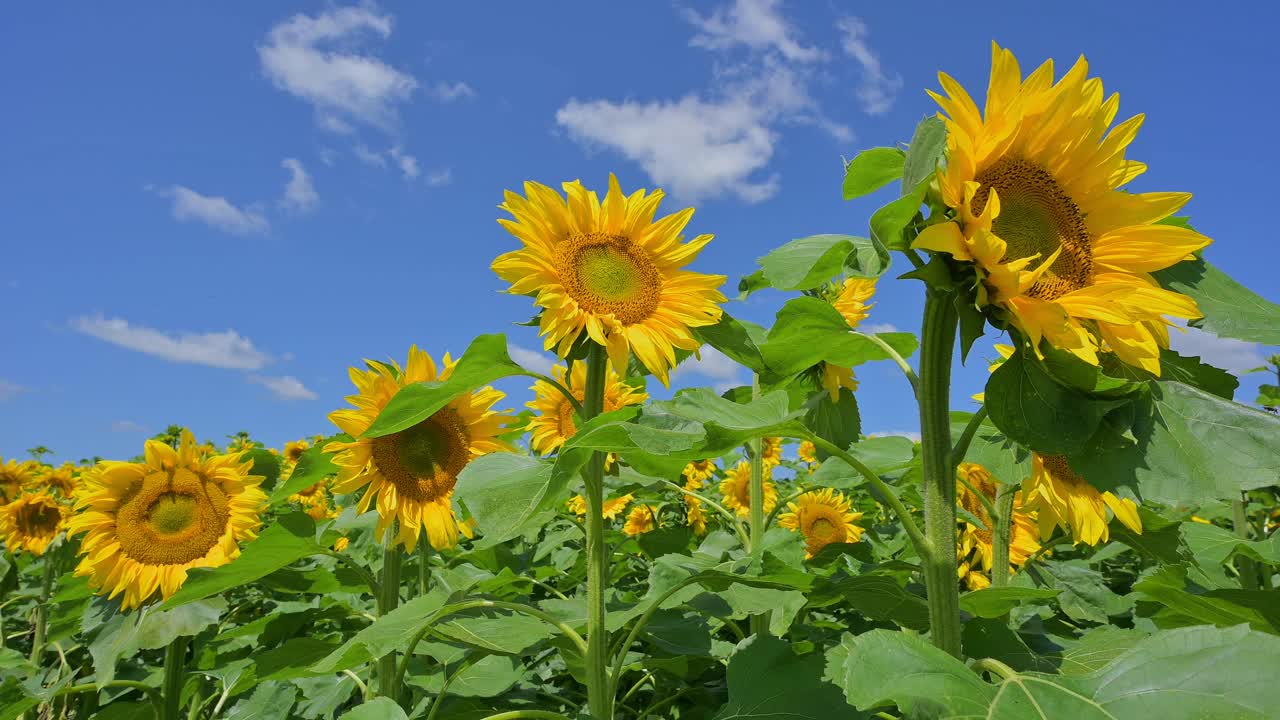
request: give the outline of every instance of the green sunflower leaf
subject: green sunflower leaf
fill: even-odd
[[[1268,345],[1280,345],[1280,306],[1256,294],[1202,258],[1181,262],[1169,268],[1151,274],[1165,288],[1188,296],[1195,299],[1204,317],[1189,324],[1225,338],[1231,338]]]
[[[843,316],[829,304],[813,297],[801,297],[790,300],[778,311],[776,321],[760,351],[763,358],[770,371],[780,377],[790,377],[824,361],[843,367],[852,367],[871,361],[891,359],[889,355],[870,339],[852,332]],[[876,334],[903,357],[908,357],[915,352],[918,342],[912,333],[893,332]]]
[[[694,335],[704,343],[715,348],[734,361],[757,373],[765,372],[765,364],[758,347],[765,342],[767,331],[757,324],[737,319],[725,311],[717,324],[693,329]]]
[[[462,355],[449,378],[444,381],[417,383],[400,388],[361,437],[366,438],[377,438],[404,430],[425,420],[463,393],[470,392],[505,377],[531,374],[509,358],[506,337],[500,334],[478,336]]]
[[[475,543],[475,547],[488,547],[505,542],[524,533],[527,528],[551,515],[554,505],[561,499],[562,492],[552,492],[552,463],[525,455],[503,452],[484,455],[473,460],[460,472],[454,495],[476,521],[481,534]]]
[[[797,655],[788,642],[768,635],[758,635],[739,643],[729,661],[728,674],[728,701],[716,716],[716,720],[776,720],[783,717],[792,720],[853,720],[862,716],[846,703],[840,695],[840,690],[822,677],[823,657],[817,654]]]
[[[318,445],[303,452],[289,477],[272,491],[270,499],[271,506],[275,506],[287,500],[292,495],[321,481],[326,477],[338,473],[338,468],[332,461],[332,455],[323,452],[323,446]]]
[[[907,195],[927,177],[934,172],[940,160],[944,158],[946,146],[946,126],[937,116],[932,115],[925,118],[917,125],[905,156],[902,177],[902,194]]]
[[[880,276],[888,267],[890,260],[887,250],[876,241],[865,238],[834,234],[824,234],[793,240],[757,259],[765,278],[773,288],[786,291],[809,290],[825,285],[847,268],[859,275],[872,278]]]
[[[901,149],[889,147],[876,147],[861,152],[846,165],[846,173],[843,184],[843,196],[845,200],[851,200],[871,193],[885,186],[903,176],[906,155]]]
[[[910,192],[880,208],[872,216],[870,220],[871,237],[889,250],[908,250],[911,241],[906,232],[915,217],[919,213],[928,190],[932,174],[920,180]]]

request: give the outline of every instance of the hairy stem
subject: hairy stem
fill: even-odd
[[[1001,484],[999,488],[995,505],[995,512],[992,516],[993,530],[993,556],[991,574],[991,585],[995,587],[1006,586],[1009,580],[1009,560],[1013,523],[1013,506],[1018,486]]]
[[[955,543],[956,517],[956,482],[952,456],[949,409],[950,376],[958,324],[958,315],[950,295],[928,288],[921,336],[919,409],[924,483],[925,519],[928,553],[924,558],[926,590],[930,615],[931,637],[935,646],[957,657],[961,656],[959,605]]]
[[[1236,557],[1235,562],[1242,588],[1246,590],[1258,590],[1258,572],[1256,562],[1251,558],[1241,555]],[[1233,520],[1233,528],[1237,536],[1247,541],[1250,536],[1250,526],[1248,520],[1246,503],[1242,495],[1242,499],[1232,500]]]
[[[598,452],[592,454],[584,470],[586,509],[587,590],[587,650],[585,658],[589,713],[595,720],[612,720],[613,697],[610,691],[608,644],[606,625],[605,594],[609,576],[609,550],[604,538],[603,503],[603,477],[606,454]],[[602,413],[608,359],[603,346],[593,343],[589,347],[587,359],[587,373],[583,404],[585,420],[589,420]]]
[[[163,707],[162,720],[178,720],[180,716],[182,690],[185,678],[185,665],[186,655],[189,638],[185,636],[179,636],[172,641],[166,649],[164,664],[164,672],[162,690]]]
[[[43,561],[43,575],[40,595],[33,612],[33,639],[30,660],[34,665],[39,665],[45,649],[46,632],[48,609],[48,601],[51,594],[57,566],[56,555],[51,551],[44,554]]]
[[[750,442],[749,527],[750,545],[749,549],[754,562],[759,563],[763,557],[763,542],[766,528],[765,523],[764,494],[764,469],[762,453],[764,444],[762,438],[753,438]],[[750,621],[752,635],[766,634],[768,630],[770,613],[765,612],[751,616]],[[754,399],[758,399],[760,395],[759,374],[753,376],[752,394]]]
[[[382,571],[380,592],[378,598],[378,614],[381,618],[393,610],[399,605],[399,592],[402,558],[400,548],[395,544],[396,528],[394,524],[388,529],[384,549],[384,558]],[[378,694],[399,703],[399,677],[397,670],[396,654],[392,650],[378,660]]]

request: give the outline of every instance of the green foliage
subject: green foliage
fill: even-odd
[[[821,677],[822,659],[820,655],[797,656],[787,642],[765,635],[746,640],[739,644],[730,659],[728,671],[729,701],[714,718],[718,720],[763,720],[781,717],[812,720],[837,720],[841,718],[858,719],[859,714],[841,702],[839,690]]]
[[[1167,269],[1151,273],[1164,288],[1187,295],[1195,300],[1204,317],[1190,322],[1193,326],[1203,329],[1221,337],[1237,339],[1267,345],[1280,345],[1280,305],[1265,299],[1241,285],[1201,257],[1179,263]]]
[[[844,200],[850,200],[873,192],[902,177],[904,172],[905,154],[897,148],[878,147],[861,152],[847,165],[843,187]]]
[[[779,290],[809,290],[820,287],[847,270],[856,275],[873,278],[878,277],[888,268],[890,261],[888,251],[878,242],[864,238],[842,235],[817,235],[791,241],[757,260],[770,286]]]

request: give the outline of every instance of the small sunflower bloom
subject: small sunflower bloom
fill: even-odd
[[[681,474],[686,479],[685,488],[696,491],[702,488],[706,482],[715,477],[716,473],[715,460],[706,459],[687,463]]]
[[[8,462],[0,461],[0,504],[6,504],[18,498],[36,479],[38,465],[30,461],[19,462],[11,458]]]
[[[24,551],[39,557],[65,528],[71,511],[49,492],[42,491],[22,495],[12,502],[0,507],[0,537],[9,551],[16,554]]]
[[[564,196],[540,183],[525,182],[524,196],[508,191],[500,208],[514,217],[497,221],[524,245],[520,249],[500,255],[491,268],[510,285],[509,293],[533,296],[541,311],[540,330],[546,348],[565,358],[584,331],[593,342],[605,347],[616,373],[624,376],[631,353],[666,386],[679,349],[696,351],[701,345],[690,329],[718,323],[725,297],[718,289],[727,278],[684,270],[713,237],[701,234],[686,244],[681,234],[693,215],[692,207],[655,221],[654,217],[664,192],[623,194],[615,176],[610,175],[608,192],[602,201],[578,181],[563,183]]]
[[[356,509],[361,513],[375,508],[379,516],[374,530],[380,542],[393,523],[399,527],[394,541],[412,552],[424,530],[433,549],[447,549],[457,545],[459,534],[470,537],[470,529],[458,522],[450,501],[460,473],[476,456],[513,449],[498,437],[504,432],[504,416],[491,407],[506,395],[489,387],[463,394],[426,419],[409,428],[378,438],[361,438],[399,389],[414,383],[447,380],[456,363],[446,354],[440,371],[432,358],[415,345],[410,348],[406,365],[369,363],[371,370],[350,369],[349,374],[359,393],[346,398],[355,408],[333,411],[328,419],[356,440],[349,442],[331,442],[324,446],[325,453],[332,453],[340,471],[331,489],[340,495],[364,490]]]
[[[574,407],[559,389],[539,379],[531,388],[536,397],[525,405],[536,413],[526,428],[531,432],[530,445],[534,452],[544,455],[557,451],[578,430]],[[610,412],[624,407],[643,403],[649,397],[645,392],[623,382],[611,366],[607,371],[604,390],[603,412]],[[579,362],[574,364],[572,372],[562,365],[553,366],[552,372],[553,378],[570,391],[579,403],[584,402],[586,381],[586,363]],[[616,463],[616,456],[610,452],[607,459],[607,468]]]
[[[105,462],[84,475],[76,499],[77,514],[68,521],[68,534],[84,534],[76,576],[87,576],[90,588],[111,598],[122,596],[122,609],[138,608],[158,592],[164,599],[174,595],[185,581],[190,568],[223,566],[239,556],[241,544],[255,539],[268,498],[259,487],[264,477],[249,474],[253,464],[236,453],[202,457],[190,432],[183,430],[176,449],[161,441],[146,441],[143,462]]]
[[[794,502],[788,503],[788,510],[778,516],[778,526],[802,533],[806,543],[806,559],[811,558],[821,552],[826,546],[837,543],[852,543],[859,542],[864,531],[856,522],[864,513],[852,511],[850,502],[841,492],[828,488],[804,493]]]
[[[1108,511],[1134,533],[1142,534],[1143,529],[1137,506],[1132,500],[1121,498],[1110,492],[1099,491],[1071,468],[1064,456],[1032,454],[1032,476],[1024,484],[1023,489],[1029,506],[1037,511],[1041,538],[1048,538],[1056,527],[1070,530],[1075,544],[1083,543],[1093,547],[1109,540]]]
[[[749,461],[741,461],[727,476],[720,484],[719,488],[724,497],[724,505],[726,509],[734,512],[741,517],[749,517],[751,502],[750,493],[751,469]],[[773,512],[778,500],[776,485],[771,481],[771,470],[766,466],[763,482],[764,497],[763,508],[765,513]]]
[[[635,537],[655,530],[658,510],[657,506],[641,504],[632,509],[627,518],[623,531],[626,535]]]

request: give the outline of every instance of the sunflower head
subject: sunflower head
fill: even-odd
[[[719,488],[724,497],[724,506],[741,517],[749,517],[751,504],[750,491],[751,469],[749,461],[740,461],[738,465],[727,473],[726,478],[721,481]],[[776,506],[778,498],[777,488],[771,479],[771,466],[766,465],[763,478],[764,499],[763,508],[765,513],[772,512]]]
[[[461,395],[428,418],[404,430],[378,438],[361,438],[398,390],[413,383],[446,380],[455,364],[446,353],[440,372],[431,356],[413,346],[403,369],[396,363],[367,363],[370,369],[351,368],[349,374],[358,392],[347,399],[355,408],[333,411],[328,418],[343,431],[357,439],[350,442],[329,442],[323,452],[334,454],[333,462],[340,467],[332,491],[342,494],[364,490],[356,509],[362,513],[376,507],[379,517],[375,530],[380,541],[391,526],[399,521],[395,542],[413,551],[424,528],[433,548],[442,549],[456,546],[461,529],[450,503],[459,472],[476,456],[512,448],[498,437],[504,432],[504,416],[491,409],[505,394],[488,387]]]
[[[850,328],[855,328],[869,316],[870,309],[875,305],[869,302],[876,289],[876,279],[854,277],[845,279],[832,303],[833,307],[843,316]]]
[[[501,207],[515,218],[498,220],[523,246],[496,258],[492,269],[511,286],[510,293],[533,296],[541,311],[540,330],[546,348],[565,358],[584,332],[594,342],[606,347],[615,371],[623,375],[631,352],[666,385],[670,368],[676,364],[675,348],[694,351],[701,345],[689,328],[716,324],[722,314],[719,304],[727,298],[717,290],[726,277],[698,274],[684,269],[713,237],[703,234],[684,244],[681,233],[694,213],[690,208],[655,221],[654,217],[663,194],[660,189],[648,194],[641,189],[626,197],[612,174],[604,201],[577,181],[563,183],[565,197],[545,185],[525,182],[525,196],[508,191]]]
[[[56,468],[46,467],[36,480],[35,485],[54,492],[60,497],[71,498],[74,494],[77,484],[77,475],[79,471],[74,464],[67,462]]]
[[[634,499],[633,494],[626,494],[615,498],[604,500],[602,507],[602,517],[606,520],[612,520],[619,516]],[[582,495],[576,495],[567,502],[568,509],[579,517],[585,517],[587,510],[586,498]]]
[[[39,557],[64,529],[71,511],[46,490],[22,495],[12,502],[0,507],[0,535],[9,551],[15,553],[25,551]]]
[[[816,451],[816,447],[813,442],[805,440],[801,442],[798,449],[798,458],[807,464],[812,465],[818,463]]]
[[[192,567],[215,567],[226,564],[239,555],[241,543],[255,538],[267,497],[258,487],[264,478],[250,474],[252,461],[242,461],[239,453],[202,457],[189,431],[183,430],[177,450],[155,439],[146,442],[143,462],[105,462],[82,477],[82,485],[76,496],[79,513],[68,522],[69,533],[85,535],[80,547],[81,560],[75,574],[89,577],[90,587],[113,598],[123,594],[123,609],[137,607],[158,592],[166,599],[178,590]]]
[[[655,529],[657,519],[658,507],[653,505],[645,505],[641,504],[632,509],[628,516],[623,528],[625,534],[633,537],[650,532]]]
[[[686,488],[695,491],[701,489],[708,480],[716,476],[716,468],[715,461],[710,459],[689,462],[682,471]]]
[[[557,450],[577,431],[577,426],[574,407],[560,391],[549,383],[539,380],[531,388],[535,393],[535,398],[525,404],[536,413],[526,428],[531,432],[530,447],[539,454],[547,454]],[[603,412],[610,412],[626,406],[643,403],[648,397],[645,392],[624,382],[611,366],[607,371],[604,392]],[[586,375],[586,363],[578,362],[573,365],[572,372],[560,364],[552,368],[553,378],[566,388],[581,403],[585,397]],[[610,454],[610,466],[615,458]]]
[[[1037,511],[1041,538],[1048,538],[1056,527],[1070,529],[1074,542],[1094,546],[1109,541],[1108,510],[1134,533],[1142,534],[1142,523],[1135,504],[1132,500],[1120,498],[1112,493],[1099,491],[1073,470],[1064,456],[1032,454],[1032,474],[1023,487],[1029,506]]]
[[[1105,96],[1100,78],[1088,78],[1088,66],[1083,57],[1056,83],[1051,60],[1023,79],[1014,54],[993,44],[992,71],[983,114],[961,85],[944,73],[938,75],[946,96],[932,93],[948,131],[948,162],[938,181],[944,201],[955,213],[955,221],[932,224],[918,236],[913,247],[951,254],[957,260],[971,262],[980,280],[978,303],[998,306],[1038,352],[1042,339],[1097,366],[1099,349],[1115,353],[1122,361],[1159,375],[1159,348],[1168,346],[1167,317],[1192,319],[1201,315],[1193,299],[1161,288],[1148,274],[1182,261],[1212,241],[1188,228],[1159,223],[1190,200],[1187,193],[1127,193],[1120,188],[1146,170],[1145,164],[1124,157],[1143,120],[1141,114],[1112,127],[1119,105],[1118,95]]]
[[[856,522],[864,514],[851,511],[850,501],[841,492],[828,488],[805,493],[794,502],[788,503],[788,510],[777,517],[780,527],[800,532],[806,540],[806,558],[811,558],[828,545],[836,543],[850,543],[859,541],[864,531]]]
[[[957,471],[964,482],[957,481],[957,503],[981,521],[981,526],[965,521],[960,522],[957,551],[960,568],[959,576],[970,589],[980,589],[991,584],[988,575],[993,566],[993,523],[978,493],[994,504],[1001,484],[982,466],[972,463],[961,463]],[[1014,497],[1013,518],[1009,550],[1010,572],[1021,565],[1041,548],[1036,540],[1035,513],[1026,507],[1021,492]]]
[[[286,442],[282,455],[291,463],[296,463],[305,451],[310,448],[310,443],[304,439]]]
[[[707,530],[707,514],[703,507],[702,500],[696,497],[688,495],[684,495],[684,499],[687,509],[686,516],[687,524],[695,535],[700,536],[705,534]]]
[[[779,437],[764,437],[761,442],[761,452],[762,462],[765,468],[769,470],[780,465],[782,460],[782,439]]]
[[[19,462],[11,458],[8,462],[0,461],[0,504],[6,504],[14,500],[21,495],[25,488],[33,483],[37,474],[38,464],[31,461]]]

